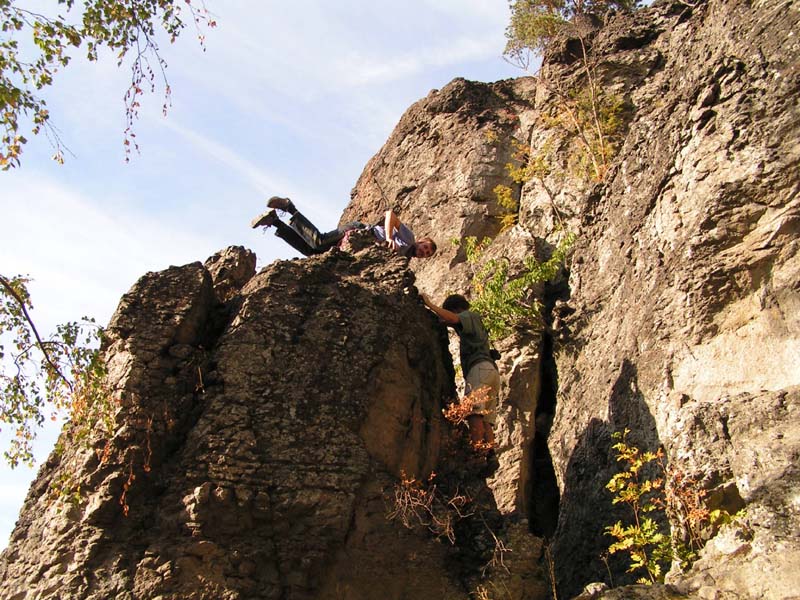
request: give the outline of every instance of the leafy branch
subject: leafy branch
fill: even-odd
[[[555,195],[547,183],[547,178],[552,172],[550,155],[552,154],[552,142],[548,141],[540,147],[536,153],[532,153],[530,146],[516,139],[512,139],[512,162],[507,163],[505,168],[513,182],[522,186],[533,179],[537,180],[545,191],[561,228],[565,227],[564,221],[556,202]],[[508,211],[500,217],[501,223],[501,231],[511,227],[518,221],[519,202],[514,198],[512,188],[506,185],[499,184],[493,190],[499,205]]]
[[[624,465],[623,471],[614,475],[605,487],[615,495],[612,503],[628,505],[633,522],[626,525],[619,521],[604,531],[616,540],[609,547],[608,553],[624,552],[630,556],[629,573],[644,570],[646,576],[639,579],[639,583],[663,582],[665,571],[673,561],[677,561],[680,568],[685,571],[691,565],[706,542],[722,525],[738,521],[745,515],[742,511],[732,516],[723,508],[710,510],[706,503],[707,490],[702,487],[700,479],[666,464],[663,447],[654,452],[642,451],[628,441],[629,430],[620,431],[611,435],[616,442],[611,448],[617,452],[617,461]],[[663,532],[654,514],[667,515],[672,525],[671,532]]]
[[[81,0],[80,22],[71,24],[63,15],[46,16],[20,7],[17,0],[0,0],[0,122],[2,129],[0,140],[0,169],[8,170],[19,166],[27,131],[35,135],[44,132],[55,151],[53,159],[61,163],[67,150],[50,120],[50,113],[40,91],[53,84],[56,74],[69,65],[72,58],[70,52],[85,43],[86,58],[93,62],[98,60],[100,50],[105,47],[116,56],[118,67],[124,63],[129,53],[133,54],[130,85],[125,95],[126,127],[124,134],[125,155],[128,161],[131,146],[137,148],[132,126],[138,116],[139,98],[146,86],[155,91],[156,70],[160,71],[165,91],[164,112],[169,105],[170,89],[165,73],[166,65],[155,39],[159,32],[165,33],[172,44],[186,27],[185,15],[186,11],[197,28],[200,45],[205,45],[201,27],[216,27],[204,6],[199,8],[190,0]],[[57,0],[70,13],[75,5],[75,0]]]
[[[37,430],[44,422],[46,413],[51,409],[54,420],[58,411],[67,411],[74,427],[73,439],[86,440],[99,424],[108,433],[113,426],[114,403],[106,386],[106,372],[98,348],[103,332],[90,319],[58,325],[55,334],[47,337],[41,335],[30,315],[31,301],[27,286],[29,280],[21,276],[8,278],[0,275],[0,423],[11,426],[14,435],[4,455],[13,468],[21,462],[33,464],[32,444]]]
[[[575,238],[574,234],[566,233],[548,260],[540,263],[534,256],[525,257],[521,273],[515,276],[510,275],[511,264],[507,258],[494,258],[487,260],[472,278],[473,298],[471,302],[471,308],[480,314],[491,339],[496,340],[508,335],[512,327],[539,317],[541,309],[540,303],[535,299],[528,299],[534,285],[553,280],[562,268]],[[479,258],[473,254],[471,262],[476,262]],[[464,242],[470,244],[469,238]]]
[[[510,20],[506,30],[507,43],[503,56],[514,65],[527,70],[536,56],[540,56],[546,52],[562,32],[569,29],[577,23],[595,18],[601,18],[611,11],[629,12],[636,9],[640,4],[639,0],[509,0]]]
[[[27,305],[30,301],[25,285],[28,280],[19,277],[8,280],[0,274],[0,285],[2,285],[6,292],[16,304],[21,315],[26,325],[35,336],[36,342],[46,361],[48,367],[53,373],[57,377],[72,391],[73,389],[72,383],[64,376],[59,367],[54,361],[48,350],[48,346],[42,339],[36,327],[29,314]],[[0,353],[0,359],[4,355]]]
[[[617,461],[624,463],[624,470],[614,475],[605,487],[614,494],[613,504],[627,504],[634,522],[626,526],[620,521],[611,526],[606,527],[605,533],[617,540],[609,546],[608,553],[625,552],[630,556],[629,573],[644,569],[646,576],[638,579],[639,583],[649,583],[663,582],[665,571],[672,559],[671,536],[662,532],[659,523],[649,515],[664,508],[663,491],[664,479],[646,477],[642,471],[651,463],[656,462],[664,470],[663,462],[664,456],[663,449],[659,448],[657,452],[643,452],[638,448],[628,443],[627,435],[631,432],[627,428],[622,432],[615,432],[612,437],[618,442],[611,447],[617,452]]]

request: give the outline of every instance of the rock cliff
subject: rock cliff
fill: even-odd
[[[443,247],[438,259],[417,267],[419,286],[435,296],[470,289],[475,267],[447,239],[492,235],[487,257],[507,257],[513,271],[527,254],[546,259],[565,229],[577,234],[566,273],[537,294],[546,307],[543,326],[520,328],[500,343],[505,381],[499,431],[500,470],[491,481],[500,510],[529,519],[532,530],[551,537],[560,593],[568,597],[593,580],[610,582],[602,556],[610,540],[602,531],[619,517],[604,486],[618,467],[610,449],[612,433],[629,427],[642,448],[664,446],[669,464],[699,481],[711,507],[734,512],[745,507],[746,525],[713,538],[689,574],[670,573],[675,590],[722,598],[790,598],[798,591],[798,431],[794,424],[800,383],[799,279],[800,183],[799,18],[797,2],[663,2],[631,15],[619,15],[583,39],[597,82],[621,100],[623,126],[617,154],[601,183],[584,176],[574,164],[580,141],[552,126],[565,104],[563,92],[586,83],[579,39],[567,40],[547,57],[541,76],[487,85],[458,80],[422,100],[410,110],[359,180],[346,216],[373,215],[390,205],[417,225],[421,233],[438,235]],[[530,156],[546,155],[550,168],[518,187],[518,225],[502,233],[496,217],[505,211],[491,191],[497,182],[513,186],[504,167],[516,142],[530,147]],[[615,584],[626,581],[623,564],[611,560]]]
[[[733,523],[703,531],[704,548],[686,573],[675,564],[664,585],[607,591],[596,584],[580,598],[796,598],[800,587],[800,427],[800,239],[800,12],[796,1],[712,0],[693,4],[670,0],[629,15],[617,15],[579,39],[566,39],[546,57],[541,76],[484,84],[458,79],[412,106],[358,180],[342,221],[373,221],[393,207],[417,234],[436,237],[440,250],[433,259],[404,261],[375,248],[274,264],[257,274],[246,251],[233,248],[206,261],[145,276],[124,298],[109,327],[107,355],[114,389],[121,402],[108,463],[75,444],[50,459],[33,485],[1,565],[3,598],[462,598],[482,592],[494,598],[545,599],[551,586],[540,573],[552,567],[560,599],[575,596],[589,583],[631,584],[624,559],[603,556],[611,540],[603,530],[623,515],[604,486],[617,470],[611,435],[626,428],[641,448],[664,447],[666,463],[692,481],[709,508],[742,513]],[[419,303],[413,284],[440,301],[449,291],[477,295],[473,275],[490,260],[503,260],[513,277],[530,257],[546,261],[567,231],[577,235],[563,270],[549,282],[532,287],[526,302],[540,301],[543,317],[521,323],[497,343],[503,382],[497,432],[499,468],[488,474],[487,525],[512,550],[491,571],[504,575],[476,588],[488,541],[467,526],[458,549],[387,519],[386,494],[404,473],[420,477],[446,467],[450,435],[440,408],[456,394],[445,334]],[[585,84],[588,64],[598,85],[618,99],[617,149],[600,178],[588,176],[578,159],[577,135],[554,126],[574,90]],[[511,182],[507,169],[521,148],[548,165],[519,185]],[[78,472],[85,500],[75,505],[53,497],[51,488]],[[463,239],[493,238],[476,263],[467,260]],[[500,205],[493,189],[500,184],[511,187],[517,210]],[[517,224],[504,230],[500,220],[511,212]],[[675,533],[685,524],[673,516],[669,523]],[[461,448],[455,462],[471,460]]]
[[[351,597],[368,597],[372,585],[409,590],[422,585],[448,598],[459,585],[443,566],[442,546],[413,536],[388,521],[384,495],[402,471],[416,477],[435,468],[441,439],[441,405],[453,397],[452,367],[431,317],[413,293],[413,276],[404,262],[376,248],[355,256],[339,252],[306,261],[281,262],[255,275],[251,254],[233,248],[203,264],[197,263],[145,275],[123,299],[108,328],[107,355],[112,386],[120,402],[108,460],[101,464],[92,448],[67,444],[65,452],[52,456],[33,485],[3,561],[3,598],[276,598],[339,597],[336,586],[345,586]],[[84,497],[76,504],[54,497],[53,490],[68,473],[76,473]],[[351,553],[359,556],[358,564],[340,565]],[[340,574],[335,584],[324,581],[330,571]]]

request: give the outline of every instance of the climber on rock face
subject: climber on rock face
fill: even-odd
[[[494,360],[496,353],[490,347],[488,334],[479,315],[469,310],[470,305],[464,296],[456,294],[448,296],[441,307],[434,304],[426,294],[421,294],[423,301],[444,323],[454,328],[460,339],[460,359],[465,381],[465,393],[477,400],[472,409],[472,413],[467,418],[471,440],[474,446],[480,442],[493,446],[494,442],[493,426],[495,422],[500,383],[500,376]],[[481,389],[488,390],[488,393],[480,393]]]
[[[276,229],[275,234],[305,256],[322,253],[339,244],[349,231],[357,229],[370,229],[378,240],[385,243],[399,254],[407,257],[428,258],[436,252],[436,243],[430,238],[426,237],[416,240],[412,231],[402,223],[392,210],[386,211],[384,223],[370,226],[360,222],[353,222],[328,232],[323,233],[298,211],[289,198],[273,196],[267,203],[270,210],[262,214],[251,222],[251,227],[269,227],[274,225]],[[279,219],[276,209],[291,214],[288,224]],[[391,232],[390,236],[385,232]]]

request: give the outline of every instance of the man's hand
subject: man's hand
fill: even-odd
[[[424,293],[420,293],[420,296],[427,307],[435,313],[439,317],[441,321],[448,325],[454,325],[459,324],[460,320],[458,315],[439,306],[432,302],[430,298]]]

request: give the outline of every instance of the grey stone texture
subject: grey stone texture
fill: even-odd
[[[582,70],[578,40],[568,40],[548,57],[540,76],[486,85],[457,80],[414,105],[361,176],[343,220],[393,207],[421,234],[434,234],[442,249],[435,259],[415,264],[420,288],[438,299],[453,291],[471,294],[471,276],[482,264],[470,265],[449,240],[470,235],[495,237],[485,257],[508,257],[512,274],[526,254],[545,259],[564,229],[578,234],[565,279],[535,291],[546,307],[544,323],[520,328],[499,344],[504,381],[498,432],[500,468],[491,481],[498,507],[510,517],[529,518],[534,532],[551,535],[553,493],[543,496],[540,488],[557,485],[558,523],[552,546],[560,596],[576,595],[590,581],[610,581],[601,558],[610,541],[603,529],[621,517],[604,485],[618,469],[611,447],[611,433],[629,427],[635,442],[648,450],[664,445],[670,465],[701,481],[714,508],[746,509],[741,531],[724,527],[688,575],[671,572],[672,592],[724,598],[791,598],[798,594],[798,445],[793,417],[800,380],[799,262],[800,190],[799,14],[796,2],[660,2],[634,15],[617,15],[585,39],[600,83],[624,99],[625,128],[619,152],[602,184],[577,176],[573,162],[576,139],[556,135],[545,119],[564,109],[556,91],[581,82]],[[522,186],[518,226],[498,234],[500,208],[491,191],[497,183],[511,184],[503,166],[509,161],[512,137],[538,152],[550,148],[551,172]],[[623,560],[611,558],[615,584],[633,581]],[[536,464],[550,462],[556,484]],[[747,462],[741,457],[757,438]],[[741,544],[721,540],[749,538]],[[735,436],[731,424],[742,423]]]
[[[584,38],[599,81],[624,100],[624,129],[618,153],[602,183],[587,180],[574,169],[576,141],[547,125],[564,105],[557,92],[581,82],[580,44],[569,38],[548,54],[540,76],[484,84],[457,79],[414,104],[360,176],[341,221],[375,222],[390,207],[420,236],[432,235],[440,246],[435,258],[406,262],[368,244],[304,260],[277,263],[253,276],[246,250],[231,248],[208,261],[147,275],[125,296],[110,326],[106,354],[120,405],[110,462],[100,465],[94,452],[75,446],[49,460],[31,489],[10,546],[0,558],[1,598],[467,598],[482,586],[492,597],[535,600],[551,593],[542,572],[554,569],[559,597],[740,600],[800,598],[800,428],[800,257],[800,11],[796,0],[682,2],[669,0],[630,15],[616,14]],[[483,582],[473,560],[387,520],[384,495],[402,471],[422,475],[442,465],[447,439],[439,408],[456,393],[444,329],[419,305],[412,283],[440,302],[450,292],[473,294],[472,277],[488,259],[507,259],[512,277],[529,255],[545,261],[566,230],[578,234],[568,262],[554,281],[533,288],[525,300],[542,302],[543,314],[497,342],[503,381],[497,431],[499,468],[486,479],[502,525],[493,529],[512,550]],[[688,573],[673,567],[665,585],[635,586],[622,558],[600,559],[610,542],[603,529],[623,516],[604,486],[618,470],[610,436],[626,427],[641,448],[664,447],[668,464],[699,481],[710,507],[743,512],[733,523],[705,532],[706,544]],[[506,183],[515,141],[550,155],[550,173],[513,188],[520,204],[517,224],[502,232],[494,186]],[[50,485],[69,472],[79,473],[86,500],[75,506],[51,498]],[[467,236],[494,238],[478,263],[468,263],[462,246],[449,243]],[[129,515],[123,518],[119,500],[127,482]]]
[[[51,456],[32,487],[10,545],[2,557],[2,598],[338,598],[342,584],[351,598],[368,597],[375,584],[390,590],[423,585],[443,597],[452,597],[459,584],[443,566],[447,548],[387,520],[387,495],[402,472],[422,478],[436,468],[443,421],[440,407],[454,396],[452,369],[442,335],[416,295],[406,261],[379,247],[354,255],[338,252],[303,261],[278,262],[254,275],[228,305],[216,302],[211,274],[199,262],[144,276],[123,299],[108,328],[107,355],[111,382],[120,401],[108,462],[100,463],[91,448],[69,443],[64,454]],[[84,499],[76,505],[54,497],[49,487],[68,472],[76,472]],[[123,516],[122,497],[130,512]]]
[[[680,3],[663,3],[636,17],[627,37],[619,39],[613,26],[593,40],[593,49],[606,54],[597,70],[635,106],[618,162],[604,184],[587,196],[569,278],[571,315],[564,320],[569,339],[558,349],[558,409],[548,442],[562,493],[555,554],[566,593],[576,590],[575,584],[604,577],[605,568],[598,559],[605,543],[602,525],[612,523],[603,486],[615,468],[608,450],[610,433],[629,426],[643,447],[664,446],[671,464],[704,482],[713,497],[727,491],[726,507],[735,512],[744,500],[753,539],[771,538],[727,553],[710,544],[696,569],[705,569],[704,585],[743,598],[789,598],[800,590],[797,569],[798,521],[796,457],[799,449],[791,415],[796,412],[800,339],[798,275],[800,271],[799,125],[797,35],[800,16],[794,3],[709,2],[691,6]],[[748,461],[741,456],[754,442],[761,449]]]
[[[204,265],[211,275],[217,297],[220,301],[225,302],[233,298],[241,289],[255,274],[257,261],[255,253],[241,246],[231,246],[217,253],[205,261]]]

